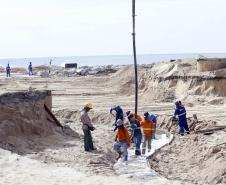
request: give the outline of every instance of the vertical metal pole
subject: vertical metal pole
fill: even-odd
[[[135,5],[135,0],[132,0],[132,14],[133,26],[133,30],[132,34],[133,38],[133,50],[134,62],[135,78],[135,113],[137,116],[138,106],[138,79],[137,64],[136,48],[136,41],[135,26],[135,15],[136,17],[135,12],[136,12]]]

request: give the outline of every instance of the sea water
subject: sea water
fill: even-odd
[[[131,55],[107,55],[103,56],[83,56],[61,57],[53,57],[31,58],[26,58],[0,59],[0,66],[1,66],[5,67],[9,62],[12,67],[27,67],[30,61],[31,62],[33,63],[33,66],[46,65],[50,65],[50,60],[52,65],[62,66],[66,63],[78,63],[78,66],[85,66],[106,65],[120,65],[133,64],[133,56]],[[202,53],[198,54],[149,54],[139,55],[137,56],[137,60],[138,64],[146,64],[155,63],[163,61],[167,61],[179,59],[196,58],[200,56],[221,58],[226,57],[226,53]]]

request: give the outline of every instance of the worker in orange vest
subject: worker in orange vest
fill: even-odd
[[[128,129],[124,127],[123,121],[120,119],[118,119],[116,123],[117,127],[117,130],[115,139],[114,150],[120,155],[116,158],[117,160],[123,156],[123,160],[126,161],[128,160],[128,150],[127,152],[128,147],[130,147],[131,140],[129,134]]]
[[[141,123],[141,127],[143,131],[144,137],[144,139],[142,147],[142,154],[145,154],[146,152],[146,147],[148,143],[148,152],[152,151],[151,150],[151,146],[152,140],[154,136],[155,132],[154,123],[155,122],[151,121],[150,116],[148,112],[145,112],[144,115],[144,119]]]

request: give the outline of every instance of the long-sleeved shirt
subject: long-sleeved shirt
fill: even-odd
[[[176,116],[177,115],[179,119],[179,122],[187,122],[186,115],[186,110],[184,106],[178,106],[175,111],[174,115]]]
[[[88,127],[93,127],[93,125],[89,116],[87,112],[88,111],[82,110],[81,113],[80,117],[82,124],[82,128],[83,130],[87,130],[90,128]]]
[[[134,124],[131,124],[131,128],[133,129],[134,136],[137,137],[138,136],[142,136],[141,127],[140,129],[141,125],[140,123],[137,119]]]

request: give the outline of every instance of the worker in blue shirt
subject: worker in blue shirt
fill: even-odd
[[[177,100],[175,103],[176,108],[175,110],[174,117],[178,116],[179,120],[179,128],[180,126],[179,134],[184,135],[185,131],[188,134],[190,134],[187,122],[186,114],[186,110],[184,106],[182,104],[180,100]]]
[[[6,77],[10,77],[11,75],[11,69],[9,63],[8,64],[6,68]]]
[[[130,123],[132,131],[132,136],[130,137],[132,137],[136,147],[135,154],[136,155],[141,155],[141,151],[140,147],[141,149],[142,137],[141,126],[140,121],[136,119],[134,114],[130,114],[128,117],[128,119]]]
[[[32,73],[33,70],[32,65],[31,61],[28,67],[29,72],[29,76],[33,75],[33,71]]]
[[[120,118],[123,122],[124,118],[123,111],[121,107],[118,105],[116,105],[110,109],[110,115],[111,113],[112,115],[114,110],[116,114],[115,115],[115,121],[114,126],[115,124],[114,133],[117,129],[117,124],[116,123]]]

